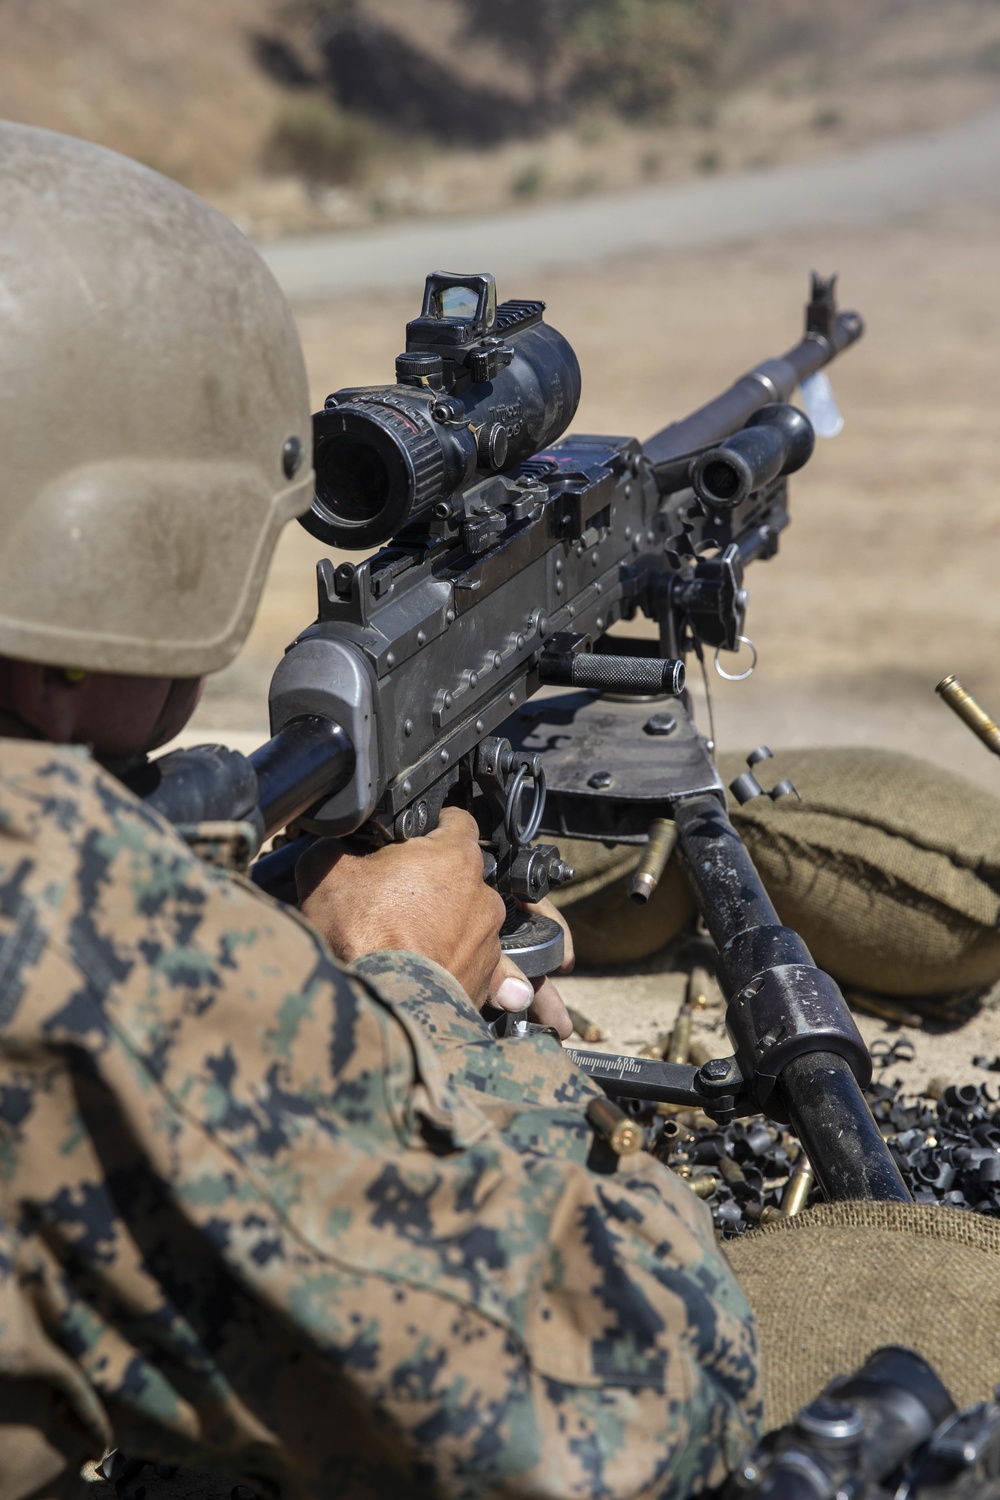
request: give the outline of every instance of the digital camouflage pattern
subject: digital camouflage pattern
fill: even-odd
[[[228,1466],[263,1493],[332,1497],[689,1495],[718,1480],[760,1423],[755,1336],[744,1299],[714,1241],[708,1211],[662,1165],[639,1155],[609,1174],[586,1167],[593,1140],[582,1110],[593,1089],[548,1039],[496,1044],[455,982],[415,954],[375,954],[344,974],[307,924],[241,882],[207,868],[83,752],[6,739],[0,751],[0,1497],[17,1500],[116,1441],[135,1454]]]

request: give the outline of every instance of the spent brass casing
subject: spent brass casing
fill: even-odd
[[[677,830],[674,822],[666,819],[655,819],[650,827],[648,844],[639,864],[631,878],[628,889],[629,896],[636,904],[646,904],[656,888],[677,842]]]
[[[567,1007],[567,1011],[574,1030],[584,1041],[591,1043],[602,1041],[603,1033],[595,1023],[574,1008]]]
[[[719,1178],[709,1175],[690,1179],[688,1185],[693,1193],[698,1197],[702,1199],[710,1198],[717,1191],[720,1184]]]
[[[645,1141],[643,1129],[612,1101],[605,1098],[595,1098],[590,1101],[586,1111],[586,1118],[591,1125],[605,1140],[617,1156],[623,1156],[635,1153],[643,1148]]]
[[[674,1118],[665,1120],[660,1130],[658,1138],[658,1145],[661,1153],[681,1151],[693,1138],[693,1132]]]
[[[787,1217],[796,1216],[804,1206],[815,1181],[813,1167],[803,1152],[788,1180],[781,1202],[781,1211]]]
[[[640,1049],[638,1055],[642,1057],[660,1061],[664,1060],[670,1045],[672,1033],[667,1032],[660,1035],[655,1042],[649,1044]]]
[[[707,1009],[713,1004],[711,976],[704,967],[696,965],[692,970],[688,978],[686,992],[686,999],[693,1009]]]
[[[669,1064],[684,1064],[688,1062],[691,1043],[692,1015],[690,1006],[686,1001],[679,1009],[670,1038],[670,1042],[664,1058]]]
[[[723,1156],[716,1165],[716,1169],[724,1180],[730,1185],[741,1184],[745,1181],[742,1169],[735,1160],[723,1154]]]
[[[954,675],[950,674],[937,685],[936,691],[963,722],[970,728],[992,753],[1000,755],[1000,728]]]

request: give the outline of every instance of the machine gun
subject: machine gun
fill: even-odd
[[[875,1351],[854,1375],[837,1378],[784,1427],[767,1435],[756,1450],[744,1457],[731,1479],[717,1493],[716,1500],[748,1500],[754,1496],[775,1500],[832,1500],[836,1496],[850,1496],[857,1500],[994,1500],[1000,1491],[1000,1396],[957,1413],[951,1396],[930,1365],[912,1350],[892,1345]]]
[[[308,834],[404,841],[433,827],[446,800],[468,806],[480,820],[488,874],[511,904],[504,946],[529,975],[557,967],[562,952],[558,924],[526,916],[518,902],[536,902],[571,874],[556,845],[537,841],[540,832],[640,843],[657,821],[673,820],[686,868],[717,949],[734,1057],[691,1067],[575,1051],[570,1055],[614,1098],[652,1098],[702,1107],[720,1120],[759,1109],[794,1126],[829,1197],[908,1197],[863,1098],[872,1063],[839,990],[815,965],[798,935],[781,926],[731,821],[710,746],[692,722],[684,689],[685,652],[738,649],[746,612],[745,566],[774,554],[787,519],[787,476],[808,461],[815,437],[809,420],[787,402],[794,390],[861,335],[861,318],[836,309],[833,282],[814,277],[804,336],[783,358],[765,361],[704,407],[642,444],[632,438],[565,435],[580,397],[580,369],[568,342],[544,321],[541,301],[497,302],[491,275],[428,277],[421,315],[410,323],[394,386],[338,390],[314,419],[316,496],[303,525],[331,548],[384,547],[361,564],[318,562],[318,618],[291,645],[273,676],[269,699],[272,739],[249,759],[212,749],[163,758],[144,773],[153,802],[177,823],[249,817],[259,836],[294,822]],[[255,879],[280,890],[298,853],[294,844],[258,862]],[[659,642],[607,636],[611,627],[642,613],[658,625]],[[542,686],[558,690],[552,698],[519,713]]]

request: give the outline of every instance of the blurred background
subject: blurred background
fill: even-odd
[[[992,0],[662,0],[207,0],[0,0],[0,115],[85,136],[139,158],[211,199],[259,243],[294,302],[317,405],[338,386],[389,381],[427,270],[494,270],[500,296],[540,296],[581,357],[585,391],[576,429],[647,436],[798,338],[810,270],[839,271],[842,302],[865,315],[867,335],[831,372],[847,426],[792,483],[793,522],[777,559],[751,568],[749,627],[761,660],[750,682],[713,685],[720,744],[880,743],[918,752],[996,787],[1000,769],[933,695],[934,683],[951,670],[1000,713],[1000,494],[998,488],[1000,365],[1000,2]],[[276,559],[259,621],[238,662],[209,686],[195,730],[246,747],[266,736],[266,686],[277,655],[315,613],[313,571],[320,544],[291,527]]]

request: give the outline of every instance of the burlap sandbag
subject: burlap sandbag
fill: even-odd
[[[912,1347],[932,1364],[960,1408],[991,1396],[1000,1376],[1000,1221],[977,1213],[931,1205],[884,1203],[823,1203],[789,1220],[764,1226],[724,1246],[759,1325],[767,1428],[782,1424],[836,1375],[853,1372],[874,1349],[891,1342]]]
[[[783,922],[799,931],[819,964],[846,985],[896,996],[948,995],[985,987],[1000,975],[1000,798],[977,784],[911,756],[879,750],[848,747],[783,751],[754,768],[766,790],[785,777],[792,779],[802,799],[758,797],[741,807],[730,800],[730,811]],[[626,882],[640,851],[562,840],[579,878],[557,897],[572,926],[579,959],[584,964],[622,963],[645,957],[674,937],[691,914],[693,904],[674,860],[649,906],[637,909],[627,900]],[[742,754],[719,756],[719,768],[726,785],[746,767]]]

